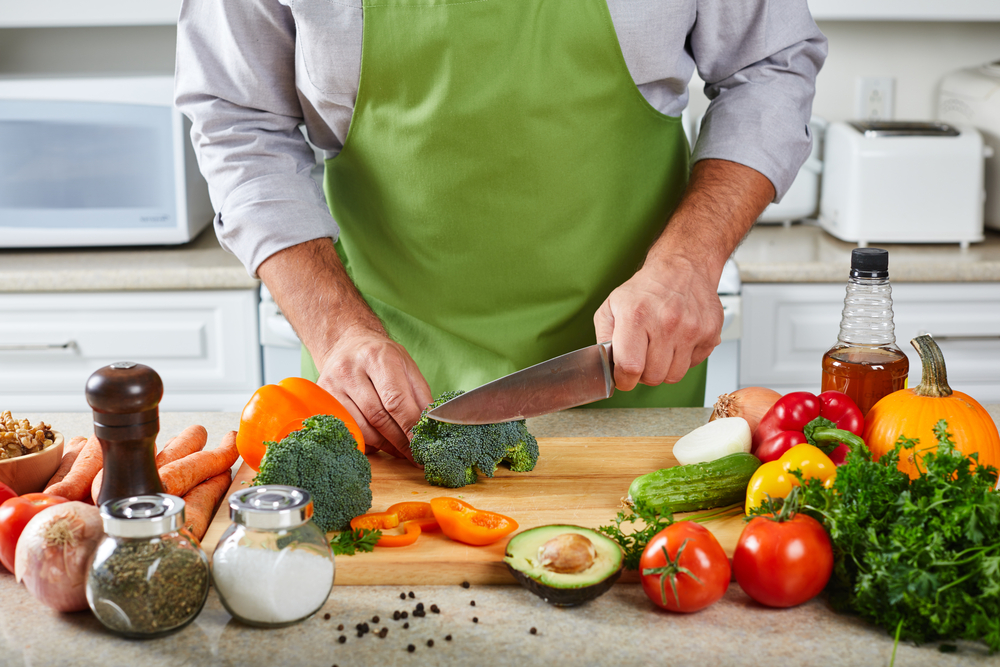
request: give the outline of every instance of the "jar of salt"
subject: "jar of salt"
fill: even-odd
[[[223,534],[212,556],[212,579],[222,603],[233,617],[246,624],[262,627],[280,627],[296,623],[310,617],[323,606],[332,590],[335,568],[333,554],[324,533],[311,521],[313,506],[309,493],[294,486],[265,485],[244,489],[232,494],[229,499],[231,524]]]
[[[157,637],[184,627],[199,614],[208,596],[210,572],[208,559],[197,540],[185,526],[184,500],[176,496],[165,494],[150,494],[122,498],[102,503],[100,511],[106,536],[91,557],[86,585],[87,601],[94,614],[107,629],[124,636],[140,638]]]

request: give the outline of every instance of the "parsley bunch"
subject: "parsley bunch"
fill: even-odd
[[[376,544],[382,535],[381,530],[363,529],[350,529],[340,533],[329,542],[334,555],[338,555],[351,556],[358,552],[372,552]]]
[[[913,481],[897,468],[901,450],[917,449],[919,441],[901,437],[893,449],[875,462],[865,455],[852,453],[838,470],[833,489],[824,489],[816,479],[803,481],[804,504],[801,510],[823,522],[834,546],[835,566],[828,589],[834,608],[854,611],[867,620],[916,643],[937,640],[963,639],[984,642],[992,652],[1000,651],[1000,493],[996,492],[997,469],[979,465],[976,453],[968,457],[956,449],[943,419],[935,425],[936,450],[923,448],[923,472]]]

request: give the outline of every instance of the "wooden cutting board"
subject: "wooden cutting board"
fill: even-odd
[[[573,524],[593,528],[611,523],[634,477],[678,463],[671,453],[675,437],[614,438],[539,438],[540,459],[531,473],[513,473],[501,467],[493,479],[481,478],[479,483],[454,490],[427,485],[422,472],[404,461],[379,454],[370,457],[373,475],[373,511],[382,511],[392,504],[404,501],[428,501],[433,497],[449,496],[461,498],[475,507],[504,514],[518,521],[520,530],[553,523]],[[507,539],[486,547],[469,547],[439,534],[423,534],[412,546],[396,548],[376,548],[374,552],[336,558],[336,585],[391,585],[478,584],[510,584],[515,582],[502,561]],[[714,533],[731,558],[743,525],[742,515],[703,524]],[[227,503],[222,504],[201,543],[209,555],[230,523]],[[247,487],[255,472],[243,463],[234,479],[229,493]],[[637,580],[635,573],[625,572],[622,581]]]

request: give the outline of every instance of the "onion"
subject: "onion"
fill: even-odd
[[[741,417],[746,420],[750,427],[752,434],[756,429],[762,417],[777,401],[782,396],[779,392],[763,387],[745,387],[731,393],[720,395],[713,407],[713,411],[709,421],[730,417]]]
[[[747,453],[751,452],[751,434],[747,420],[737,417],[729,417],[712,421],[697,428],[681,438],[674,444],[673,454],[681,465],[713,461],[727,455],[739,452]]]
[[[97,507],[78,501],[72,501],[48,507],[37,514],[28,522],[17,542],[15,553],[15,577],[18,582],[22,581],[35,598],[57,611],[68,612],[87,609],[86,587],[89,559],[104,535],[100,512]]]

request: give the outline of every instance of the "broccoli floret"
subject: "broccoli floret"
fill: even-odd
[[[463,425],[440,422],[426,416],[429,411],[463,392],[444,392],[427,407],[412,430],[413,436],[410,445],[415,461],[424,466],[426,480],[432,485],[456,488],[477,482],[479,475],[493,477],[497,466],[503,461],[515,472],[530,472],[537,462],[539,451],[536,439],[528,432],[524,420],[484,425]]]
[[[368,511],[372,506],[371,480],[371,466],[366,456],[358,450],[356,442],[342,420],[330,415],[320,415],[303,420],[303,429],[291,433],[279,442],[269,442],[258,472],[252,481],[254,485],[274,484],[294,486],[308,491],[312,497],[314,509],[313,520],[323,532],[348,529],[351,519]]]

